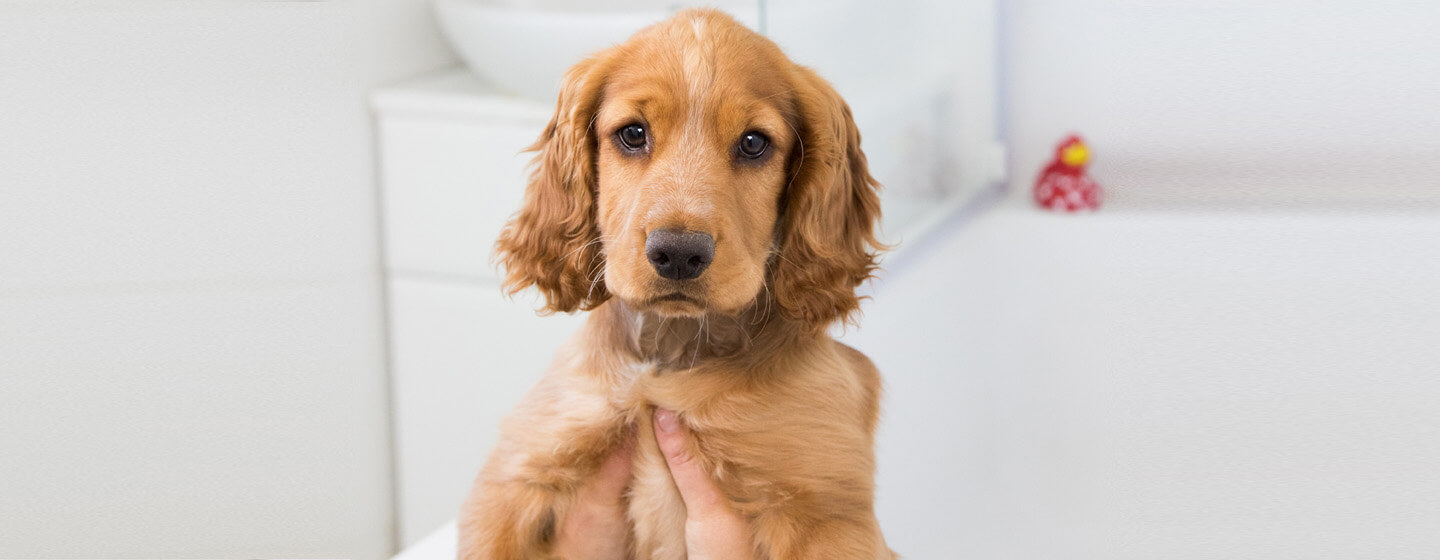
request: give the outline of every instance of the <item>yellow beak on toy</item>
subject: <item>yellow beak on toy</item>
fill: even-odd
[[[1077,167],[1084,165],[1088,160],[1088,150],[1085,144],[1078,142],[1063,149],[1061,156],[1062,161],[1068,166]]]

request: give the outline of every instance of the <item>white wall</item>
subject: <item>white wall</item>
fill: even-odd
[[[0,557],[387,557],[393,535],[373,150],[366,94],[372,86],[454,63],[437,38],[426,1],[347,0],[334,2],[164,1],[100,2],[71,0],[0,2],[0,427]]]
[[[1352,0],[1335,2],[1226,0],[1203,2],[1176,0],[1019,0],[1005,4],[1005,111],[1016,191],[1029,193],[1036,174],[1066,132],[1080,131],[1092,143],[1093,175],[1109,190],[1111,204],[1125,206],[1269,206],[1351,208],[1391,206],[1440,206],[1440,110],[1434,111],[1434,100],[1440,97],[1440,72],[1435,71],[1436,53],[1440,53],[1440,3],[1411,0]]]
[[[907,204],[931,208],[942,205],[946,196],[967,198],[988,187],[997,171],[993,155],[998,137],[998,40],[997,0],[787,0],[770,2],[765,6],[766,32],[793,61],[810,67],[835,86],[853,110],[872,174],[884,185],[881,196],[901,222],[915,220],[901,208]]]
[[[878,511],[891,545],[905,557],[1006,559],[1429,558],[1440,548],[1440,480],[1432,467],[1440,461],[1436,339],[1440,341],[1440,272],[1432,255],[1440,254],[1440,123],[1439,100],[1440,4],[1417,2],[1278,2],[1146,0],[1019,0],[1002,4],[1003,124],[1013,152],[1011,197],[1024,199],[1059,138],[1074,130],[1089,138],[1095,157],[1092,172],[1110,192],[1109,207],[1092,216],[1053,216],[1012,199],[997,211],[958,223],[888,264],[859,329],[845,338],[877,362],[888,384],[878,452]]]
[[[888,263],[859,328],[845,338],[874,359],[887,382],[878,451],[877,510],[890,545],[905,558],[1117,560],[1248,558],[1311,560],[1353,558],[1426,559],[1440,549],[1440,406],[1440,293],[1440,221],[1435,215],[1127,212],[1113,210],[1079,218],[1006,207],[950,228],[948,236]]]

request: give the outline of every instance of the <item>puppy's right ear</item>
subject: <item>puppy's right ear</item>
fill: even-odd
[[[849,320],[859,308],[860,298],[854,291],[877,270],[878,251],[888,248],[875,237],[875,224],[880,219],[879,184],[869,173],[867,159],[861,148],[860,135],[849,107],[832,86],[809,69],[797,66],[793,73],[794,101],[799,121],[795,126],[801,141],[784,197],[778,244],[780,257],[772,266],[770,280],[779,308],[786,316],[821,330],[836,320]]]
[[[523,207],[505,226],[496,244],[496,258],[505,268],[504,292],[512,295],[533,285],[537,287],[546,299],[545,312],[570,312],[594,308],[610,297],[603,279],[604,259],[596,223],[596,200],[597,180],[595,139],[590,128],[600,103],[603,86],[603,59],[595,56],[571,68],[565,76],[554,115],[531,149],[538,152],[525,194]]]

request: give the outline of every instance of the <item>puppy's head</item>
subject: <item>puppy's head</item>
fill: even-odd
[[[811,71],[790,62],[773,43],[717,11],[686,11],[580,63],[567,73],[554,116],[533,148],[539,151],[522,210],[508,223],[497,244],[497,255],[507,270],[506,289],[512,293],[534,285],[545,295],[548,310],[564,312],[593,308],[613,296],[633,307],[669,316],[698,316],[709,312],[734,314],[749,306],[768,287],[783,315],[821,327],[848,316],[859,307],[854,291],[875,269],[874,221],[879,218],[879,203],[849,108],[830,86]]]

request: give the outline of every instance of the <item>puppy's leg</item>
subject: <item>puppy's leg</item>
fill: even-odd
[[[563,494],[551,490],[512,481],[476,483],[460,517],[458,560],[513,560],[548,559],[560,515],[565,506]]]
[[[768,537],[769,558],[776,560],[784,559],[807,560],[851,559],[858,560],[893,560],[899,557],[886,546],[877,522],[872,518],[862,519],[827,519],[822,521],[800,522],[794,519],[761,521],[760,531]]]
[[[538,385],[502,426],[501,440],[482,471],[461,512],[459,523],[459,560],[528,560],[552,558],[553,542],[578,489],[598,471],[605,458],[629,436],[628,421],[603,395],[562,378],[553,378]]]

